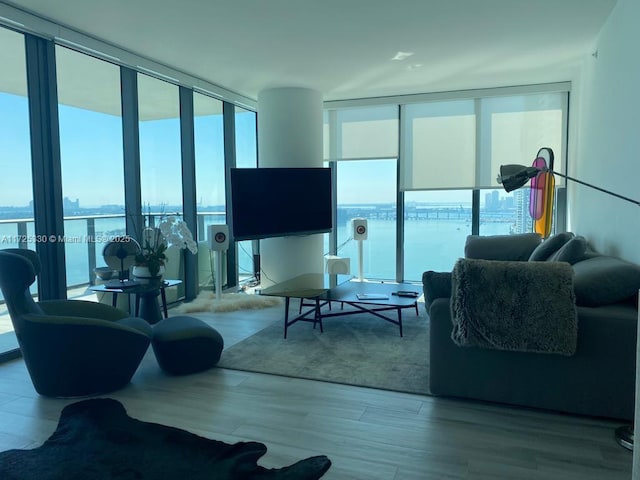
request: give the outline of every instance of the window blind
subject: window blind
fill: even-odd
[[[399,122],[397,104],[388,106],[381,106],[344,109],[325,112],[324,158],[326,161],[343,160],[384,159],[397,158],[398,154]]]
[[[467,189],[501,188],[496,179],[500,165],[514,163],[530,165],[540,147],[551,147],[556,154],[555,171],[562,171],[563,146],[565,141],[567,92],[548,93],[479,98],[464,100],[441,101],[403,106],[403,120],[402,133],[403,151],[400,161],[400,190]]]
[[[415,104],[404,106],[403,153],[401,160],[401,173],[400,186],[401,190],[448,189],[471,188],[475,185],[476,131],[476,113],[473,99],[461,101],[439,102],[423,104]]]

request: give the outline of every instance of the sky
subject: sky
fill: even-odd
[[[73,200],[80,199],[80,207],[92,207],[109,204],[124,204],[124,184],[121,117],[78,108],[59,105],[60,140],[63,186],[63,196]],[[158,204],[182,204],[182,193],[180,181],[181,169],[179,126],[178,119],[165,119],[140,122],[140,145],[143,203]],[[4,93],[0,93],[0,167],[3,172],[0,205],[25,206],[32,200],[30,143],[27,98]],[[196,173],[199,178],[197,200],[205,205],[224,204],[224,179],[220,175],[224,159],[221,114],[196,118]],[[236,152],[239,164],[255,164],[255,114],[248,112],[236,114]]]

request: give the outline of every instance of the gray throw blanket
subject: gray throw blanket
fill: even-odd
[[[452,339],[458,345],[528,352],[552,353],[570,355],[575,353],[577,341],[577,315],[573,285],[573,270],[569,264],[562,262],[528,262],[496,261],[472,259],[458,259],[452,274],[452,288],[451,305],[453,326]]]

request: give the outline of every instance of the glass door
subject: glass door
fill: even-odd
[[[0,191],[0,249],[13,248],[35,248],[34,237],[33,204],[30,144],[29,113],[27,91],[24,35],[0,27],[0,63],[2,70],[0,77],[0,130],[3,134],[0,138],[0,169],[3,173],[2,187]],[[4,299],[0,292],[0,356],[6,356],[12,351],[17,352],[18,345],[10,318],[7,311]],[[36,285],[31,288],[32,293],[36,293]]]

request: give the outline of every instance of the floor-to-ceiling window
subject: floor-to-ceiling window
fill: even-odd
[[[552,93],[534,93],[526,95],[491,97],[479,100],[479,122],[481,126],[481,159],[483,166],[490,165],[489,171],[495,174],[503,164],[518,164],[531,165],[541,147],[547,147],[553,150],[555,158],[554,164],[548,166],[559,172],[563,172],[565,167],[563,163],[566,139],[567,98],[565,93],[550,92]],[[523,188],[507,194],[502,190],[491,189],[483,190],[481,198],[480,223],[479,233],[485,235],[496,233],[520,233],[532,231],[533,221],[529,213],[529,188]],[[563,186],[565,181],[560,177],[556,177],[556,187]]]
[[[141,185],[141,197],[145,212],[150,210],[152,214],[173,213],[182,214],[181,151],[179,98],[179,91],[177,86],[144,74],[138,74],[139,130]]]
[[[215,253],[208,248],[207,226],[213,224],[226,224],[224,137],[223,108],[221,101],[195,92],[194,97],[194,127],[195,149],[196,192],[198,227],[198,237],[200,241],[198,256],[198,279],[200,288],[213,288],[215,277]],[[225,278],[225,274],[221,272],[221,278]],[[223,267],[227,263],[222,261]]]
[[[257,120],[256,113],[242,108],[236,107],[235,112],[235,137],[236,167],[241,168],[257,168]],[[253,277],[259,265],[255,264],[260,261],[254,257],[257,245],[257,241],[241,241],[236,243],[237,252],[238,275],[241,280]]]
[[[197,210],[199,218],[198,235],[199,239],[206,239],[206,224],[226,224],[225,197],[225,173],[222,101],[200,94],[194,93],[194,124],[195,146]]]
[[[466,99],[405,105],[404,110],[403,136],[404,152],[402,163],[400,188],[405,191],[404,256],[404,279],[415,281],[420,280],[422,273],[427,270],[451,270],[456,259],[462,256],[466,236],[472,233],[472,189],[475,184],[476,128],[475,103],[473,99]]]
[[[0,169],[3,173],[2,187],[0,191],[0,249],[26,247],[34,249],[33,203],[30,143],[29,114],[26,73],[24,35],[0,27],[0,65],[2,65],[0,76],[0,158]],[[0,353],[17,348],[17,340],[0,292]],[[36,284],[32,288],[32,293],[36,292]]]
[[[180,126],[179,90],[176,85],[142,74],[137,74],[138,99],[141,201],[147,226],[154,226],[167,215],[181,216],[183,212],[182,177],[182,158]],[[168,258],[165,265],[165,278],[184,280],[184,250],[174,247],[165,252]],[[184,284],[176,289],[167,290],[168,301],[182,297]],[[143,236],[140,231],[135,233],[138,237]],[[191,224],[190,229],[197,228]]]
[[[466,237],[474,232],[484,235],[521,233],[531,231],[533,223],[529,215],[529,193],[527,188],[506,194],[496,180],[500,165],[514,163],[530,165],[541,147],[551,147],[555,153],[554,170],[562,172],[564,168],[568,106],[567,85],[550,85],[478,92],[426,95],[421,103],[413,96],[411,103],[387,105],[348,107],[349,102],[341,102],[339,107],[325,109],[324,146],[325,159],[336,164],[338,194],[336,254],[351,257],[352,273],[358,272],[357,257],[349,241],[349,231],[344,224],[346,217],[360,216],[388,221],[396,211],[402,213],[402,221],[390,228],[394,231],[379,242],[385,246],[367,257],[365,240],[365,276],[383,279],[392,276],[399,280],[419,281],[425,270],[450,270],[458,257],[463,256]],[[396,159],[399,165],[396,196],[389,204],[390,195],[384,184],[397,181],[395,171],[374,168],[376,158]],[[369,238],[384,227],[373,222],[369,229]],[[563,186],[560,177],[555,186]],[[400,205],[395,205],[395,198],[400,199]],[[396,238],[404,240],[397,246]]]
[[[396,181],[397,164],[396,160],[361,160],[338,162],[337,169],[337,256],[350,258],[351,273],[358,276],[360,272],[360,247],[362,250],[362,273],[365,278],[394,279],[396,266],[396,215],[397,211],[396,192],[397,179]],[[364,218],[367,222],[367,239],[361,241],[353,240],[354,235],[352,223],[353,218]]]
[[[351,274],[360,275],[360,248],[362,248],[362,277],[373,278],[394,279],[396,274],[397,182],[398,133],[398,106],[374,106],[339,110],[325,115],[325,131],[324,156],[327,161],[335,163],[336,183],[336,222],[334,229],[336,248],[330,253],[350,259]],[[361,242],[353,239],[352,222],[353,218],[364,218],[367,222],[367,239]]]
[[[57,45],[56,50],[56,62],[60,140],[65,241],[66,275],[70,298],[84,293],[84,288],[77,288],[94,282],[93,268],[105,265],[102,252],[105,243],[114,236],[124,234],[125,229],[124,190],[120,71],[118,66]]]

